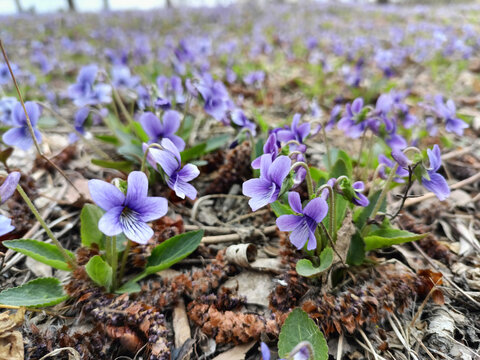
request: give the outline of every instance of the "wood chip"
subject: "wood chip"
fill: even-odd
[[[184,300],[180,298],[174,308],[173,313],[173,328],[175,336],[175,347],[180,348],[187,340],[191,338],[191,331],[186,311],[185,306]]]

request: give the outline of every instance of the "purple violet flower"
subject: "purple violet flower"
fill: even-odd
[[[427,153],[429,158],[430,166],[427,170],[428,178],[422,176],[422,183],[425,188],[435,194],[439,200],[444,201],[450,194],[450,189],[444,177],[437,172],[441,165],[441,154],[439,146],[435,144],[432,150],[427,148]]]
[[[307,346],[303,346],[294,355],[292,359],[293,360],[309,360],[311,357],[310,351]],[[270,360],[271,358],[270,350],[267,345],[263,342],[261,342],[261,348],[262,360]],[[281,360],[287,360],[285,359],[278,359]]]
[[[14,193],[19,182],[21,176],[20,172],[10,172],[12,173],[8,174],[3,183],[0,187],[0,204],[2,204],[6,202]]]
[[[435,110],[438,116],[442,118],[447,122],[445,127],[446,131],[455,133],[460,136],[462,136],[465,128],[468,128],[468,124],[456,116],[456,108],[454,102],[450,98],[445,104],[441,95],[437,95],[435,98],[435,102],[436,106]]]
[[[17,102],[13,110],[13,121],[15,126],[4,133],[2,139],[4,143],[11,146],[15,146],[23,150],[29,150],[34,143],[29,130],[25,113],[21,103]],[[27,101],[25,105],[37,141],[39,144],[42,140],[41,134],[36,127],[40,114],[40,107],[34,102]]]
[[[69,86],[68,90],[68,94],[76,106],[81,107],[88,105],[98,105],[102,103],[111,103],[111,86],[106,84],[98,84],[94,86],[94,84],[98,71],[98,67],[95,65],[90,65],[82,68],[77,78],[77,82],[74,84]]]
[[[280,156],[272,161],[272,154],[265,154],[261,156],[260,165],[260,178],[251,179],[243,183],[242,191],[244,195],[251,197],[249,204],[253,212],[264,206],[277,200],[284,180],[290,171],[291,159],[286,156]]]
[[[130,69],[124,65],[115,65],[112,69],[112,81],[113,85],[117,88],[121,88],[134,89],[139,83],[141,79],[137,76],[132,76]]]
[[[135,88],[137,95],[137,105],[139,109],[143,110],[147,107],[151,107],[151,99],[149,91],[146,87],[140,85]]]
[[[412,162],[409,158],[408,160],[408,158],[403,151],[392,151],[391,154],[392,158],[398,163],[400,167],[405,169],[406,168],[413,163]]]
[[[149,143],[160,143],[162,139],[167,138],[171,140],[180,151],[184,151],[185,145],[185,141],[174,133],[180,128],[181,115],[178,111],[172,110],[168,110],[163,113],[161,121],[153,112],[146,112],[141,115],[139,121],[150,139]]]
[[[272,160],[276,159],[280,151],[280,147],[279,147],[276,135],[276,133],[271,133],[268,138],[264,145],[263,150],[264,154],[271,154],[272,156]],[[251,164],[252,168],[255,169],[259,169],[260,167],[261,160],[261,156],[260,156],[254,160]]]
[[[299,126],[299,123],[301,116],[300,114],[296,113],[293,117],[291,126],[284,129],[280,129],[277,133],[277,137],[279,141],[287,142],[291,140],[295,140],[300,143],[304,143],[303,142],[310,132],[310,123],[304,123]],[[300,146],[298,150],[303,152],[307,149],[305,146]],[[293,144],[289,146],[293,150],[297,150],[297,147],[297,146]]]
[[[390,169],[394,167],[395,163],[390,159],[381,153],[378,157],[379,165],[383,165],[379,168],[378,173],[379,177],[385,180],[389,177],[388,176],[386,169]],[[396,175],[393,179],[394,182],[399,183],[403,183],[405,182],[404,177],[408,176],[409,172],[403,168],[402,167],[398,167],[396,171]]]
[[[205,74],[196,87],[198,91],[201,95],[204,101],[204,111],[218,121],[225,122],[227,112],[233,107],[233,103],[230,98],[227,90],[224,84],[219,81],[214,81],[210,74]]]
[[[164,76],[160,76],[156,79],[158,91],[158,98],[155,103],[156,106],[165,110],[170,109],[173,103],[180,105],[186,102],[181,78],[177,76],[173,76],[170,78]]]
[[[12,225],[11,224],[11,219],[2,215],[0,215],[0,236],[2,236],[14,230],[16,228]]]
[[[325,131],[329,132],[334,126],[337,121],[338,121],[340,114],[341,110],[341,106],[337,104],[331,110],[329,119],[325,126]]]
[[[17,99],[13,97],[5,97],[1,99],[0,100],[0,122],[6,125],[10,126],[14,124],[13,115],[13,110],[17,102]]]
[[[363,98],[357,98],[351,104],[347,104],[346,107],[344,116],[338,122],[337,126],[340,130],[344,131],[346,135],[350,136],[352,138],[359,138],[363,133],[367,122],[364,121],[357,123],[358,118],[361,113],[363,109]]]
[[[94,202],[106,212],[99,221],[98,226],[101,232],[108,236],[115,236],[123,232],[127,238],[140,244],[146,244],[153,235],[153,231],[146,223],[162,217],[167,213],[168,207],[167,200],[161,197],[148,197],[148,181],[146,176],[143,172],[137,171],[129,173],[127,191],[126,195],[120,190],[112,184],[99,180],[89,180],[88,185],[91,196]]]
[[[165,180],[168,186],[175,192],[177,196],[183,199],[186,196],[193,200],[197,197],[197,190],[192,185],[188,183],[198,176],[200,172],[196,166],[192,164],[187,164],[181,169],[181,159],[180,152],[171,140],[165,137],[161,142],[162,149],[154,148],[150,148],[147,157],[150,164],[155,169],[157,169],[157,162],[160,166],[165,174]],[[147,144],[143,144],[144,152],[147,148]]]
[[[270,350],[267,345],[263,342],[261,342],[261,348],[262,360],[270,360],[271,354],[270,355]]]
[[[265,79],[265,72],[259,70],[257,71],[253,71],[244,76],[243,80],[245,84],[250,86],[254,86],[258,88],[262,85]]]
[[[324,219],[328,212],[328,206],[325,200],[320,197],[310,200],[303,209],[300,196],[297,192],[288,192],[288,198],[289,204],[292,210],[301,215],[282,215],[276,219],[276,224],[281,231],[291,231],[289,238],[292,244],[298,249],[302,249],[308,240],[307,250],[314,250],[317,246],[317,241],[315,235],[315,231],[319,223]]]
[[[88,107],[83,107],[76,111],[76,112],[74,116],[74,127],[77,132],[83,135],[87,134],[86,133],[84,126],[86,119],[87,119],[90,112],[90,108]],[[78,136],[77,133],[73,132],[69,134],[69,139],[70,143],[74,143],[78,140]]]
[[[0,85],[5,85],[10,83],[11,81],[11,77],[10,72],[6,63],[2,63],[4,64],[0,64]],[[20,75],[18,73],[20,69],[19,68],[16,64],[10,64],[13,72],[16,76]]]
[[[248,129],[252,133],[252,137],[256,135],[256,124],[251,121],[250,121],[241,109],[236,109],[231,112],[231,118],[233,122],[234,123],[239,126],[243,129]]]
[[[369,205],[369,201],[367,197],[361,193],[365,190],[365,184],[361,181],[357,181],[351,186],[354,190],[354,196],[351,201],[354,205],[365,207]]]

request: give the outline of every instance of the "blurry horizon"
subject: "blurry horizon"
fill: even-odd
[[[32,11],[39,14],[63,11],[68,11],[68,4],[66,0],[51,0],[47,1],[29,0],[18,0],[24,12],[28,12]],[[130,0],[108,0],[109,6],[111,11],[132,10],[146,10],[158,8],[165,8],[167,5],[167,0],[144,0],[137,2],[133,2]],[[209,7],[214,6],[226,6],[238,1],[232,0],[174,0],[170,2],[175,6]],[[95,12],[103,10],[104,0],[75,0],[76,11],[83,12]],[[17,9],[16,0],[0,0],[0,15],[9,15],[18,13]]]

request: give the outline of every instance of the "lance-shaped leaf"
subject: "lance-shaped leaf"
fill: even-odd
[[[55,278],[37,278],[21,286],[4,290],[0,294],[0,304],[5,305],[32,307],[37,307],[52,306],[65,300],[69,297],[64,292],[59,280]]]
[[[19,239],[4,241],[3,245],[8,248],[28,256],[38,261],[48,265],[56,269],[67,271],[71,271],[72,270],[61,252],[55,245],[32,239]],[[67,250],[64,251],[73,259],[75,259],[74,254]]]
[[[382,228],[369,233],[368,235],[363,238],[365,245],[365,251],[381,248],[387,247],[413,241],[419,240],[424,238],[429,234],[415,234],[408,231],[391,228]]]

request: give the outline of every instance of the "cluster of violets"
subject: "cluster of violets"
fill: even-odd
[[[264,154],[252,162],[252,167],[259,170],[259,177],[246,181],[243,185],[243,194],[250,197],[249,204],[253,211],[279,200],[282,194],[288,193],[288,204],[295,214],[289,215],[282,215],[276,220],[280,230],[290,232],[290,241],[300,250],[306,245],[307,250],[313,250],[318,246],[315,232],[319,224],[326,216],[329,210],[327,201],[330,194],[329,189],[324,189],[316,196],[311,196],[303,206],[298,192],[292,191],[305,180],[308,166],[305,162],[307,146],[303,143],[310,134],[319,132],[318,128],[311,131],[311,123],[300,124],[300,114],[293,116],[292,125],[271,130],[263,149]],[[450,195],[450,189],[445,179],[438,171],[441,165],[441,155],[439,145],[434,145],[432,149],[427,149],[427,159],[416,158],[417,164],[407,156],[410,150],[414,149],[419,153],[415,140],[410,140],[411,144],[400,134],[398,130],[411,129],[420,123],[404,102],[405,95],[393,92],[379,96],[375,107],[365,106],[361,97],[347,104],[343,112],[340,106],[334,107],[328,120],[323,125],[326,132],[332,130],[335,125],[349,137],[356,138],[363,136],[369,131],[378,138],[383,139],[390,156],[380,154],[378,160],[378,168],[376,172],[381,179],[388,180],[393,170],[392,180],[397,183],[404,183],[413,172],[415,166],[419,165],[422,171],[420,180],[424,187],[435,194],[440,200],[444,200]],[[331,178],[326,184],[356,206],[367,206],[370,200],[363,194],[365,182]],[[450,100],[445,104],[440,97],[436,97],[434,105],[428,109],[445,123],[445,131],[461,135],[468,125],[456,116],[454,103]]]
[[[158,63],[172,69],[175,76],[183,77],[188,74],[203,74],[212,70],[216,58],[225,62],[223,75],[229,84],[242,82],[257,89],[265,81],[267,74],[261,70],[250,70],[238,76],[234,69],[244,63],[244,59],[254,62],[261,58],[273,63],[279,56],[291,61],[306,60],[313,65],[321,65],[323,72],[329,74],[338,71],[348,86],[358,87],[379,75],[388,78],[394,77],[409,63],[427,65],[438,58],[454,61],[471,58],[480,47],[478,28],[464,21],[464,13],[480,10],[476,5],[441,8],[417,7],[413,9],[390,7],[348,6],[347,11],[337,11],[338,6],[313,3],[302,6],[269,6],[268,10],[260,6],[247,7],[235,6],[206,9],[183,9],[182,13],[159,12],[117,13],[102,14],[101,21],[83,14],[61,14],[37,17],[30,32],[18,31],[19,22],[13,17],[3,19],[2,38],[9,49],[28,49],[28,55],[18,56],[19,61],[14,70],[24,82],[42,89],[47,98],[57,105],[63,97],[49,80],[51,76],[70,68],[69,58],[84,57],[112,64],[111,81],[117,87],[138,88],[140,80],[130,74],[132,67],[152,63]],[[108,96],[108,88],[100,85],[92,86],[93,68],[78,79],[77,88],[72,90],[77,102],[90,104]],[[6,66],[0,63],[0,86],[12,87]],[[135,31],[119,24],[136,23]],[[47,28],[49,36],[40,39],[35,34],[44,33]],[[162,26],[165,22],[176,24],[172,29]],[[76,31],[79,26],[93,30],[87,32]],[[372,19],[367,27],[363,22],[364,18]],[[390,18],[387,26],[382,20],[386,17]],[[342,63],[340,70],[335,66]],[[409,21],[413,16],[417,21]],[[360,16],[351,16],[357,12]]]

